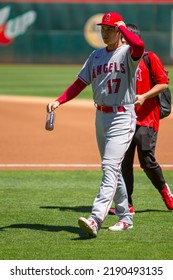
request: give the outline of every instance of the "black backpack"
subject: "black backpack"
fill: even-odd
[[[158,99],[159,99],[160,107],[160,119],[162,119],[170,115],[171,111],[171,93],[169,88],[166,89],[162,92],[157,95]],[[145,53],[143,56],[143,61],[144,59],[145,64],[149,70],[150,74],[151,74],[150,67],[150,60],[148,54],[149,53]],[[153,81],[153,78],[152,79]]]

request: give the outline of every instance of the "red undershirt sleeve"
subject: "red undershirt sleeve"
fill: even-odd
[[[57,101],[61,104],[65,103],[76,97],[76,96],[88,85],[83,82],[83,81],[78,78],[78,79],[67,88],[61,96],[56,99],[56,101]]]
[[[134,60],[138,60],[142,55],[144,51],[144,43],[141,39],[140,37],[139,37],[135,34],[122,25],[121,24],[118,28],[119,30],[122,34],[124,38],[130,46],[131,48],[131,55]]]

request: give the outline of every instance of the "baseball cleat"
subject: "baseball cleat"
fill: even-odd
[[[159,191],[162,197],[163,201],[164,201],[166,206],[169,210],[173,210],[173,195],[170,190],[168,185],[166,184],[164,188],[160,191]]]
[[[96,237],[97,237],[98,231],[98,226],[96,222],[91,218],[87,219],[83,217],[80,217],[78,221],[79,227],[84,231],[91,236]]]
[[[125,222],[119,221],[119,222],[115,224],[115,225],[108,228],[110,231],[122,231],[128,229],[132,229],[133,228],[133,224],[128,224]]]

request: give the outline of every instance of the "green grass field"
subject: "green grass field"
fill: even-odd
[[[0,64],[0,94],[28,96],[52,97],[56,97],[60,95],[69,84],[73,82],[76,78],[82,66],[78,65],[63,66],[61,65],[57,66],[53,65],[4,65]],[[79,96],[79,98],[91,98],[92,96],[91,92],[91,88],[89,85]]]
[[[117,221],[117,217],[108,215],[97,238],[88,238],[81,230],[78,226],[77,220],[81,216],[89,217],[91,206],[99,187],[101,175],[101,171],[0,171],[0,203],[1,207],[0,230],[0,260],[55,260],[124,260],[168,260],[173,258],[172,225],[172,212],[167,210],[158,192],[153,188],[143,172],[139,171],[135,171],[135,182],[134,201],[136,213],[134,216],[134,229],[122,232],[112,233],[107,230],[108,226],[112,225]],[[165,171],[165,176],[171,185],[173,185],[172,171]]]
[[[81,65],[68,65],[70,66],[54,65],[4,65],[0,64],[0,94],[28,96],[41,96],[58,97],[64,90],[68,85],[74,81],[81,68]],[[76,98],[92,98],[91,86],[89,86]],[[170,85],[169,85],[173,94],[173,68],[166,66],[165,68],[169,71]]]
[[[116,233],[111,233],[107,231],[108,226],[113,225],[117,220],[117,216],[108,216],[99,233],[98,238],[92,239],[88,239],[78,226],[77,221],[80,216],[88,217],[90,212],[92,203],[99,189],[101,176],[101,171],[4,171],[0,170],[0,260],[7,260],[126,260],[164,260],[173,259],[173,252],[172,223],[173,219],[172,212],[167,210],[158,193],[151,184],[142,171],[135,171],[135,184],[134,201],[136,213],[134,217],[134,229],[127,231]],[[32,65],[0,65],[0,94],[13,95],[57,97],[75,78],[80,69],[80,65],[72,66]],[[164,171],[165,177],[171,186],[173,186],[173,180],[172,171]],[[88,87],[78,98],[91,98],[92,96],[90,87]],[[173,72],[172,68],[166,67],[169,69],[170,87],[173,92]]]

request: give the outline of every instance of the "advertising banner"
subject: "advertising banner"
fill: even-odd
[[[165,64],[173,64],[172,37],[172,19],[173,1],[144,1],[122,1],[89,1],[67,0],[69,1],[53,0],[48,1],[40,0],[18,0],[14,1],[0,1],[0,63],[42,63],[79,64],[84,62],[93,49],[103,47],[102,40],[100,34],[100,28],[96,25],[106,11],[115,11],[122,14],[125,22],[136,24],[140,29],[146,48],[157,53]]]

